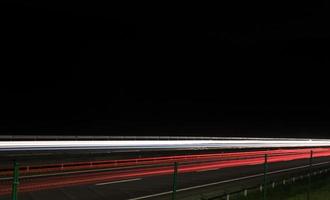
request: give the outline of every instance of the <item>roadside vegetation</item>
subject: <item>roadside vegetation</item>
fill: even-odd
[[[283,185],[283,184],[279,185],[273,189],[269,188],[267,191],[267,195],[266,200],[308,200],[308,187],[309,183],[307,178],[296,181],[293,183]],[[313,176],[310,192],[310,200],[330,200],[330,174],[320,174],[322,175]],[[246,200],[263,200],[263,196],[262,192],[253,192],[246,197],[242,195],[239,197],[234,197],[229,199]]]

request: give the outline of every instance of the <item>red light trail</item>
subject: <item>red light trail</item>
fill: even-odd
[[[313,157],[321,157],[330,156],[330,148],[313,148],[315,149],[296,149],[278,150],[256,151],[245,152],[225,153],[202,154],[194,155],[184,155],[128,159],[104,161],[86,162],[81,162],[65,163],[62,168],[62,164],[56,165],[32,166],[27,171],[27,167],[21,167],[21,174],[27,175],[31,174],[46,175],[38,177],[28,179],[22,179],[19,189],[20,192],[34,191],[39,190],[97,183],[108,181],[113,181],[124,180],[130,178],[137,178],[153,176],[166,175],[173,173],[173,166],[169,165],[175,162],[180,162],[179,169],[179,173],[187,173],[192,172],[243,166],[264,164],[264,155],[269,154],[268,162],[273,163],[309,158],[310,154],[310,150],[313,150]],[[93,172],[87,173],[81,173],[57,176],[46,176],[50,172],[58,172],[64,169],[67,171],[80,171],[94,169],[117,169],[114,171]],[[11,184],[9,180],[0,184],[0,195],[10,194],[11,190]],[[8,170],[3,172],[0,174],[7,177],[11,174]],[[132,167],[130,170],[124,167]],[[117,168],[122,167],[122,169]]]

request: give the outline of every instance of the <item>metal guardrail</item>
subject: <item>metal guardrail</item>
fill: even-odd
[[[263,182],[258,185],[254,186],[246,187],[242,189],[236,190],[237,191],[226,192],[222,194],[206,197],[202,195],[200,198],[202,200],[231,200],[233,196],[239,197],[243,197],[243,199],[244,199],[248,197],[248,193],[258,192],[262,193],[262,198],[259,199],[267,200],[268,199],[267,190],[276,188],[274,187],[276,186],[290,184],[295,183],[295,181],[307,179],[308,183],[306,192],[307,196],[307,200],[311,199],[310,194],[311,196],[311,185],[312,179],[311,181],[312,176],[319,174],[330,172],[329,168],[328,167],[316,170],[313,170],[313,151],[311,151],[310,156],[309,163],[307,171],[307,174],[303,175],[295,176],[295,175],[288,177],[290,178],[285,178],[280,181],[270,181],[272,182],[267,181],[268,172],[267,171],[267,156],[265,156],[264,171],[264,177]]]
[[[238,197],[242,197],[246,198],[252,194],[250,193],[254,193],[258,192],[263,193],[265,188],[261,183],[260,185],[249,187],[235,191],[226,193],[223,194],[210,197],[201,196],[199,200],[230,200],[234,198],[231,197],[236,197],[235,200]],[[285,178],[279,181],[274,181],[267,183],[267,190],[273,190],[277,188],[275,187],[290,185],[288,184],[293,184],[298,181],[305,180],[307,179],[307,181],[313,176],[319,175],[325,173],[329,173],[330,169],[329,168],[325,168],[323,169],[314,171],[310,174],[297,176],[292,176],[288,178]],[[262,199],[267,199],[267,197],[262,197]],[[307,191],[308,194],[311,191]],[[311,186],[306,186],[309,187]],[[308,200],[308,195],[307,198]]]

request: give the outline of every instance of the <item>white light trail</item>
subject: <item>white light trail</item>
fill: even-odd
[[[87,141],[0,141],[0,151],[7,151],[42,150],[118,150],[135,150],[180,149],[200,149],[217,148],[221,149],[242,148],[261,148],[296,147],[321,147],[330,146],[330,140],[284,140],[280,139],[276,140],[262,139],[257,139],[253,140],[142,140],[108,141],[110,140],[102,141],[93,141],[95,140]]]

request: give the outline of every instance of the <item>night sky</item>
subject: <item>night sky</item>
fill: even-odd
[[[328,72],[324,69],[328,66],[329,38],[329,15],[327,1],[312,2],[268,3],[235,2],[218,4],[168,3],[132,3],[104,4],[90,3],[86,4],[17,2],[9,1],[0,5],[1,25],[1,41],[0,134],[108,135],[169,135],[214,136],[303,137],[315,137],[330,138],[330,108],[328,96]]]

